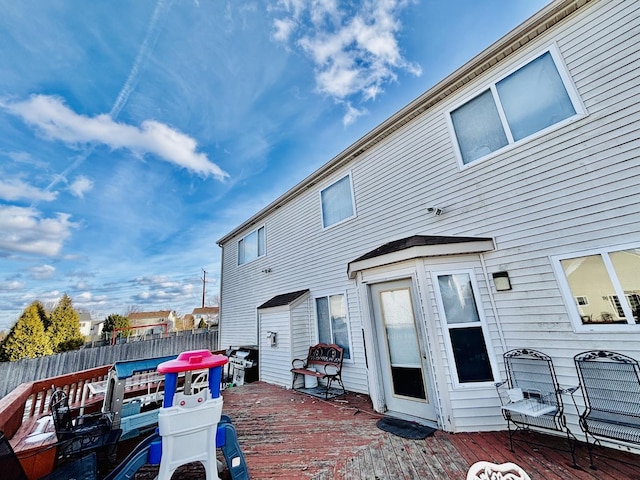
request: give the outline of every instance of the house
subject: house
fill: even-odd
[[[193,322],[194,328],[197,328],[201,320],[204,320],[209,327],[218,325],[219,315],[219,306],[212,306],[210,307],[202,307],[194,308],[192,314],[193,318]]]
[[[149,334],[156,334],[174,330],[178,318],[175,311],[169,310],[161,310],[163,311],[145,312],[133,312],[128,314],[129,324],[133,329],[133,335],[138,336]]]
[[[79,320],[80,332],[83,337],[88,338],[92,335],[92,320],[90,312],[78,312]]]
[[[573,356],[583,351],[601,348],[640,358],[640,98],[640,3],[621,0],[555,0],[218,241],[222,254],[220,320],[221,347],[237,344],[259,344],[260,379],[291,388],[290,359],[304,357],[309,346],[319,341],[338,343],[346,349],[343,377],[347,390],[369,394],[376,410],[429,421],[450,432],[505,429],[494,382],[504,379],[503,353],[513,348],[537,348],[553,358],[560,385],[578,385]],[[568,421],[578,433],[576,413],[568,411]]]

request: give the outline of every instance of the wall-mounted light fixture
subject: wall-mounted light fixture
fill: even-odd
[[[261,272],[267,274],[272,272],[272,269],[270,268],[266,268],[262,270],[261,271]]]
[[[427,212],[432,213],[435,215],[439,216],[443,214],[444,213],[442,208],[432,207],[428,207],[427,210]]]
[[[507,291],[512,289],[512,288],[508,272],[504,271],[499,271],[501,272],[496,272],[492,274],[494,282],[495,287],[497,291]]]

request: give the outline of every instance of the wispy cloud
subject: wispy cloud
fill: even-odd
[[[36,266],[29,269],[30,273],[33,279],[37,280],[41,280],[46,279],[52,277],[55,273],[55,267],[45,264],[46,265]]]
[[[51,201],[55,200],[57,196],[57,192],[54,192],[43,190],[28,184],[18,179],[8,179],[6,180],[0,180],[0,199],[7,201],[16,201],[20,200],[37,201]]]
[[[83,198],[85,193],[89,191],[93,188],[94,182],[86,176],[77,176],[74,180],[69,186],[69,191],[75,196],[79,198]]]
[[[70,221],[70,215],[61,213],[52,218],[43,218],[41,212],[31,207],[24,207],[0,205],[0,251],[19,252],[49,256],[55,256],[60,252],[63,243],[69,236],[72,229],[76,227],[75,223]]]
[[[172,280],[165,276],[149,276],[137,278],[130,282],[138,288],[138,292],[130,298],[135,302],[139,302],[143,304],[167,304],[193,294],[195,289],[194,285],[188,281],[184,282],[179,282]]]
[[[344,100],[355,95],[360,96],[363,102],[374,99],[384,90],[384,85],[397,79],[396,71],[403,70],[417,76],[422,75],[420,66],[405,59],[401,54],[396,35],[402,29],[398,15],[410,0],[365,1],[354,11],[338,4],[337,0],[279,0],[278,5],[282,13],[274,21],[274,39],[286,43],[291,42],[298,46],[313,60],[316,69],[315,74],[317,91],[329,96],[344,104],[347,111],[343,119],[344,124],[352,123],[358,115],[354,115],[355,110]]]
[[[20,117],[23,121],[37,129],[47,138],[64,142],[70,145],[89,144],[104,144],[113,149],[127,149],[136,154],[153,154],[166,161],[204,176],[212,175],[221,181],[229,175],[209,160],[206,154],[197,152],[197,143],[193,138],[162,123],[152,120],[145,120],[139,127],[114,121],[110,115],[103,114],[92,117],[78,114],[65,105],[61,98],[53,96],[33,95],[26,101],[0,103],[0,107],[13,114]]]

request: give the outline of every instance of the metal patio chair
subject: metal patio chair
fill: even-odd
[[[579,416],[579,423],[585,434],[589,455],[591,468],[595,468],[593,460],[593,447],[600,443],[600,437],[633,444],[640,449],[640,369],[638,361],[630,357],[613,352],[596,350],[584,352],[574,357],[584,401],[585,411]]]
[[[551,358],[546,354],[530,349],[515,349],[505,353],[504,358],[507,380],[495,384],[502,404],[502,412],[508,426],[510,446],[512,452],[514,434],[520,430],[530,430],[531,427],[565,433],[568,443],[568,449],[572,458],[573,466],[576,466],[575,452],[577,440],[568,427],[564,413],[563,393],[573,394],[578,388],[563,389],[559,386]]]

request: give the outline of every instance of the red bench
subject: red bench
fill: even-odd
[[[336,344],[328,344],[320,343],[309,348],[307,359],[293,359],[291,372],[293,372],[292,389],[296,390],[295,385],[298,377],[311,376],[318,378],[316,379],[326,381],[324,392],[325,399],[328,399],[330,395],[335,396],[331,390],[331,386],[334,381],[337,381],[343,391],[337,395],[344,395],[345,389],[341,377],[341,373],[344,354],[344,349]]]

